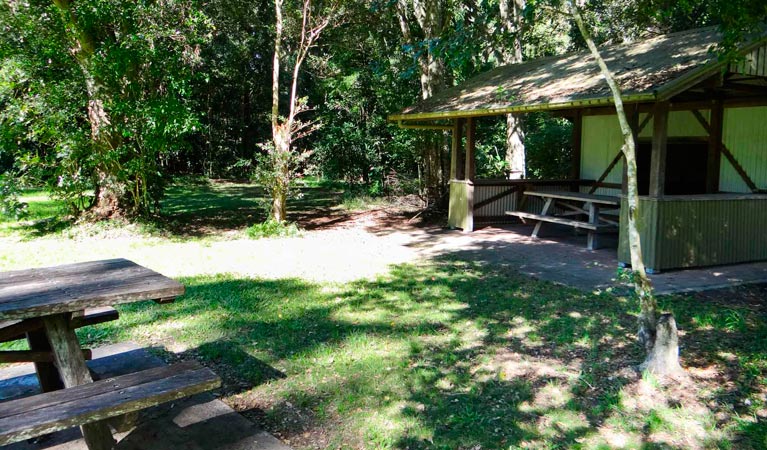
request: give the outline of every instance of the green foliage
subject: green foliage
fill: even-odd
[[[18,220],[28,215],[28,205],[18,199],[21,191],[15,178],[9,173],[0,174],[0,218],[8,218]]]
[[[253,225],[246,229],[246,233],[251,239],[255,239],[279,237],[295,237],[299,236],[303,233],[296,224],[285,221],[280,222],[270,218],[264,222]]]
[[[71,7],[79,30],[93,40],[96,54],[79,61],[70,49],[75,46],[72,26],[65,23],[65,16],[50,2],[7,2],[0,6],[0,23],[19,32],[0,35],[0,125],[0,154],[13,156],[17,166],[43,181],[76,211],[89,206],[88,191],[102,187],[105,174],[126,202],[122,207],[131,212],[146,212],[154,207],[163,190],[161,161],[179,153],[186,147],[185,137],[198,128],[193,100],[192,80],[200,76],[199,46],[206,41],[210,22],[194,3],[176,2],[125,2],[114,0],[72,2]],[[101,132],[110,136],[111,147],[106,152],[94,151],[86,107],[93,93],[87,94],[85,78],[95,80],[110,121]]]
[[[544,113],[532,113],[525,116],[526,134],[525,142],[527,158],[528,178],[549,179],[565,179],[569,177],[572,162],[572,123],[563,118],[554,118]]]

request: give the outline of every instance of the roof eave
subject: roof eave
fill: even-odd
[[[605,97],[601,98],[588,99],[565,102],[533,104],[518,105],[505,108],[482,109],[463,111],[429,112],[424,113],[396,114],[388,116],[388,121],[393,122],[422,121],[495,116],[513,113],[523,113],[558,110],[610,105],[614,104],[612,97]],[[633,103],[650,102],[656,100],[656,92],[639,94],[627,95],[621,97],[625,103]]]
[[[721,60],[709,63],[702,66],[696,70],[693,70],[683,75],[660,87],[656,91],[657,101],[668,101],[673,97],[691,88],[721,70],[730,65],[731,61],[727,60]],[[767,43],[767,37],[763,37],[737,51],[740,55],[744,55],[754,50]]]

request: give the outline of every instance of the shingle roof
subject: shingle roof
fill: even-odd
[[[611,93],[590,53],[573,53],[499,67],[474,77],[459,85],[446,90],[389,118],[393,120],[436,119],[443,117],[458,117],[463,113],[471,115],[563,108],[575,102],[602,104],[612,103]],[[715,26],[664,35],[626,44],[607,46],[599,50],[621,87],[625,98],[636,101],[655,99],[659,92],[679,81],[717,64],[719,58],[711,49],[721,40],[721,35]]]

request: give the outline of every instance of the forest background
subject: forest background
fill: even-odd
[[[144,0],[129,2],[114,0],[8,0],[0,5],[0,202],[6,214],[23,213],[23,206],[13,201],[17,192],[27,186],[44,187],[66,202],[75,215],[99,206],[97,218],[156,214],[166,185],[176,176],[194,175],[212,178],[244,179],[256,177],[272,138],[272,76],[276,31],[275,3],[265,0]],[[333,17],[309,51],[296,80],[301,119],[311,131],[293,143],[301,157],[291,169],[298,176],[353,183],[370,195],[419,194],[427,204],[440,204],[446,184],[448,136],[440,132],[402,129],[387,121],[387,115],[499,65],[586,49],[576,26],[547,3],[518,0],[315,0],[308,5],[315,17]],[[595,0],[584,3],[583,11],[598,44],[615,43],[702,26],[722,25],[732,40],[767,15],[759,0],[659,2],[655,0]],[[520,117],[482,120],[478,132],[478,177],[504,177],[521,167],[529,178],[562,178],[567,176],[571,133],[569,121],[544,114],[528,114]],[[288,79],[293,73],[307,1],[284,0],[281,71]],[[279,88],[280,113],[287,109],[290,85],[284,82]],[[95,205],[110,190],[110,205]]]

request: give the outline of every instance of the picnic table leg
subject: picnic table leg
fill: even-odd
[[[553,198],[547,198],[541,212],[541,215],[546,216],[549,212],[553,204]],[[537,238],[541,228],[543,221],[538,221],[535,226],[533,231],[531,235],[532,238]]]
[[[65,388],[64,385],[54,364],[49,362],[35,362],[34,365],[40,387],[42,392],[49,392]],[[36,330],[25,333],[31,351],[52,351],[44,330]]]
[[[87,367],[77,338],[74,331],[69,325],[69,314],[58,314],[43,318],[44,324],[55,362],[65,386],[71,387],[92,382],[93,380]],[[108,450],[113,448],[116,443],[106,422],[97,422],[80,426],[86,444],[90,450]]]
[[[599,207],[596,203],[588,202],[589,214],[589,223],[595,225],[599,225]],[[599,248],[598,238],[598,234],[596,230],[589,230],[588,234],[587,247],[590,250],[595,250]]]

